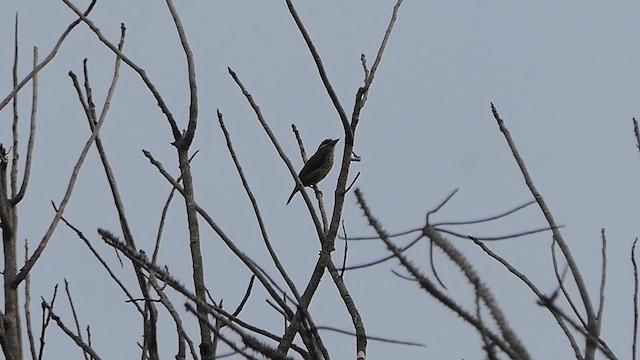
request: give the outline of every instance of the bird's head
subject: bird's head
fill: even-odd
[[[322,149],[333,149],[339,140],[340,139],[324,139],[319,146],[317,151],[319,151]]]

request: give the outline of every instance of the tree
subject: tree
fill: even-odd
[[[307,253],[283,252],[279,239],[303,227],[292,217],[284,234],[268,226],[275,204],[262,199],[269,190],[260,183],[271,174],[272,164],[284,164],[291,178],[284,188],[289,190],[292,183],[302,186],[296,175],[301,163],[291,159],[293,153],[284,144],[283,127],[260,97],[269,90],[285,93],[287,86],[256,84],[247,68],[240,72],[233,63],[226,71],[242,105],[220,101],[212,108],[201,90],[212,84],[202,75],[192,35],[201,24],[184,21],[171,0],[165,1],[175,42],[163,47],[169,52],[182,51],[185,66],[162,61],[162,53],[151,56],[162,70],[150,71],[139,48],[127,46],[131,34],[123,23],[118,40],[99,23],[95,0],[84,10],[68,0],[62,2],[74,17],[50,53],[40,62],[36,48],[31,72],[21,78],[18,74],[18,16],[15,25],[15,55],[12,89],[0,104],[4,114],[12,103],[11,143],[0,148],[2,199],[0,205],[4,250],[5,299],[0,343],[6,358],[21,359],[27,343],[32,357],[41,359],[52,321],[81,349],[86,359],[113,356],[98,343],[108,335],[80,327],[86,312],[103,312],[86,290],[72,297],[71,283],[64,282],[69,308],[60,308],[56,287],[52,296],[43,296],[40,344],[30,316],[30,276],[46,276],[50,268],[39,273],[38,267],[61,220],[74,236],[74,250],[82,244],[95,260],[81,265],[84,270],[99,268],[113,281],[108,286],[127,298],[118,311],[128,319],[119,327],[140,327],[138,343],[144,358],[164,358],[168,347],[174,357],[212,359],[230,353],[246,357],[283,358],[330,358],[336,348],[324,309],[314,309],[325,272],[331,277],[332,309],[345,322],[350,323],[348,342],[358,358],[365,358],[372,335],[364,329],[368,318],[361,309],[368,299],[351,295],[356,282],[348,282],[351,257],[345,246],[353,243],[344,201],[359,181],[356,135],[376,79],[402,3],[398,0],[374,56],[364,54],[359,58],[360,78],[353,100],[340,95],[319,48],[292,1],[286,0],[286,9],[302,39],[333,112],[333,119],[319,126],[298,120],[291,126],[303,161],[316,144],[312,141],[330,136],[316,133],[340,124],[342,146],[336,156],[337,184],[330,182],[314,188],[315,202],[306,191],[302,195],[312,226],[303,229]],[[354,191],[369,223],[390,254],[383,259],[360,267],[369,272],[383,260],[396,260],[409,275],[398,275],[411,280],[479,332],[486,358],[526,359],[532,355],[526,342],[521,341],[492,293],[490,281],[486,286],[468,260],[443,234],[462,237],[473,243],[519,278],[559,326],[576,358],[594,359],[597,353],[616,358],[601,335],[606,263],[602,267],[600,301],[595,305],[580,268],[541,194],[536,189],[504,121],[492,103],[491,110],[535,200],[547,220],[547,226],[506,237],[552,233],[553,269],[559,288],[547,294],[513,265],[484,244],[488,240],[449,229],[446,222],[430,222],[430,216],[447,205],[453,194],[429,213],[411,245],[400,247],[393,242],[374,216],[361,190]],[[73,144],[81,149],[59,201],[53,200],[53,214],[33,253],[26,246],[24,265],[20,267],[18,207],[27,199],[29,184],[39,177],[30,168],[37,151],[38,79],[47,73],[49,63],[63,56],[58,52],[69,36],[92,36],[84,43],[102,56],[83,60],[81,72],[70,70],[68,76],[78,103],[73,119],[84,115],[89,126],[82,144],[77,143],[77,124],[49,133],[56,143]],[[441,250],[470,284],[476,309],[469,310],[447,291],[448,283],[431,257],[432,278],[407,258],[408,251],[417,243]],[[228,218],[229,206],[223,193],[230,190],[199,170],[205,167],[236,172],[244,193],[235,192],[235,203],[247,198],[247,209]],[[142,149],[146,167],[125,167],[109,153],[121,147]],[[250,132],[248,121],[238,125],[237,118],[255,117],[267,140],[262,145],[244,143],[239,132]],[[558,246],[585,310],[578,310],[555,252]],[[22,120],[18,98],[32,84],[32,108],[29,126]],[[251,242],[235,234],[230,224],[257,223]],[[104,174],[105,183],[89,180],[84,191],[77,188],[85,171]],[[112,105],[135,97],[126,112],[112,113]],[[72,213],[67,210],[73,199],[88,193],[89,198]],[[206,124],[217,120],[223,137],[214,138]],[[167,96],[167,89],[182,85],[187,89],[175,97]],[[560,292],[571,303],[572,313],[557,303]],[[112,58],[110,83],[105,82],[106,58]],[[139,202],[148,202],[147,211],[130,214]],[[159,123],[167,123],[170,137],[159,135]],[[20,144],[24,128],[29,129],[27,146]],[[230,307],[222,300],[235,295],[239,299]],[[602,230],[602,254],[606,261],[606,236]],[[85,223],[80,219],[95,211],[100,213]],[[220,156],[223,143],[231,159]],[[105,124],[123,120],[111,131]],[[27,339],[22,339],[22,318],[26,326]],[[19,297],[20,284],[25,290],[24,304]],[[178,260],[181,254],[190,260],[189,266]],[[157,34],[147,39],[171,41]],[[233,109],[230,124],[224,108]],[[135,196],[137,192],[151,194],[148,199]],[[231,283],[220,282],[220,277],[232,277]],[[56,262],[70,261],[58,253]],[[385,340],[397,337],[383,331]],[[276,327],[277,317],[286,325]],[[253,66],[260,69],[259,55]],[[287,239],[292,248],[296,239]],[[406,340],[403,346],[416,345]],[[23,164],[20,153],[27,154]],[[96,287],[105,286],[96,279]]]

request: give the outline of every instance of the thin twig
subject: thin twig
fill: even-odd
[[[634,132],[636,139],[636,145],[638,150],[640,151],[640,128],[638,125],[638,121],[634,118],[632,118],[634,127]]]
[[[429,262],[432,273],[440,285],[446,290],[448,289],[440,277],[435,267],[434,250],[434,244],[433,240],[429,239]]]
[[[426,225],[430,225],[430,216],[434,214],[440,210],[446,203],[451,200],[453,196],[457,193],[459,189],[457,188],[451,192],[442,202],[433,209],[427,212],[426,217],[426,222],[425,220]]]
[[[156,236],[156,240],[152,257],[152,263],[156,264],[159,254],[161,241],[164,228],[170,205],[176,191],[175,187],[172,187],[166,200],[161,212],[160,219]],[[188,159],[190,164],[199,152],[200,151],[195,151],[193,155]],[[181,176],[177,178],[177,182],[181,181],[182,177]]]
[[[30,177],[31,171],[35,140],[36,130],[36,124],[38,104],[38,77],[36,72],[32,79],[32,102],[30,118],[30,125],[28,142],[27,147],[26,162],[25,160],[23,177],[19,191],[11,198],[10,203],[14,205],[20,202],[23,198],[26,192]],[[33,53],[33,64],[34,70],[37,66],[38,58],[38,48],[34,46]]]
[[[50,323],[51,319],[51,312],[49,311],[41,304],[42,314],[41,330],[40,339],[40,345],[38,357],[38,360],[42,360],[43,358],[45,343],[45,337],[46,331]],[[52,308],[54,305],[57,297],[58,283],[54,287],[52,298],[50,303]]]
[[[42,306],[48,310],[51,317],[56,323],[61,330],[79,346],[82,350],[91,355],[91,358],[95,360],[101,360],[97,353],[87,344],[83,341],[81,337],[75,334],[68,328],[64,324],[60,318],[55,314],[53,310],[53,306],[49,304],[42,298]]]
[[[165,0],[168,7],[178,34],[186,58],[188,75],[190,101],[189,110],[189,120],[187,129],[183,136],[179,137],[180,141],[176,145],[181,147],[184,149],[188,149],[194,138],[197,125],[198,113],[198,98],[195,63],[193,54],[189,45],[188,39],[178,13],[174,5],[172,0]]]
[[[123,283],[112,270],[111,268],[97,251],[91,243],[82,232],[63,217],[61,219],[65,225],[75,232],[78,237],[82,240],[99,262],[105,269],[109,275],[123,292],[129,301],[129,302],[133,304],[141,315],[143,315],[144,311],[134,299],[133,295],[129,291]]]
[[[13,280],[14,286],[18,286],[35,265],[37,261],[43,253],[57,226],[71,197],[78,175],[86,157],[98,134],[106,118],[102,118],[96,125],[92,133],[85,143],[76,163],[73,168],[66,190],[57,211],[46,232],[32,256],[20,270]]]
[[[574,321],[569,317],[559,308],[553,304],[554,297],[549,298],[544,298],[539,300],[538,304],[547,308],[551,311],[556,313],[560,316],[570,325],[577,331],[594,344],[595,348],[601,351],[606,358],[610,360],[617,360],[617,358],[605,342],[600,338],[594,336],[582,326]]]
[[[237,172],[240,177],[243,187],[251,204],[254,214],[259,226],[262,238],[272,260],[278,271],[298,301],[300,297],[298,290],[293,281],[282,264],[274,248],[273,247],[257,201],[250,187],[248,180],[245,175],[239,160],[234,150],[230,135],[224,123],[223,115],[218,109],[217,114],[220,126],[226,141],[228,151],[234,163]]]
[[[346,268],[345,270],[356,270],[365,268],[373,266],[387,261],[395,258],[395,255],[391,254],[380,259],[370,262],[358,265],[354,265]],[[398,249],[402,253],[414,246],[422,238],[422,234],[419,234],[417,238],[413,240],[407,245]],[[391,235],[386,237],[391,238]],[[379,240],[379,237],[375,238]]]
[[[40,64],[39,64],[26,76],[23,79],[0,103],[0,111],[10,102],[25,85],[55,57],[65,39],[70,33],[81,21],[79,18],[70,24],[61,35],[51,51]],[[98,0],[92,0],[92,2],[84,13],[79,14],[86,17],[92,10],[97,1]]]
[[[307,46],[311,54],[322,82],[341,120],[344,129],[348,137],[353,137],[353,135],[349,123],[348,117],[327,75],[322,59],[295,8],[291,0],[286,0],[287,7]]]
[[[377,220],[372,214],[360,190],[356,188],[355,193],[358,202],[371,227],[378,233],[380,238],[385,244],[390,252],[394,254],[401,264],[419,283],[422,288],[427,291],[430,295],[457,314],[465,321],[474,327],[478,332],[482,332],[504,352],[513,358],[517,358],[517,355],[506,342],[481,323],[475,317],[465,310],[451,298],[438,289],[438,287],[420,272],[399,250],[389,239],[385,231]]]
[[[367,335],[368,340],[376,341],[391,344],[402,345],[420,347],[426,347],[426,345],[421,343],[408,341],[391,339],[383,337]],[[352,336],[357,335],[352,332],[340,329],[333,327],[325,326],[321,326],[316,329],[321,330],[325,330],[341,334]]]
[[[344,274],[346,267],[347,258],[348,252],[348,244],[349,240],[346,232],[346,228],[344,224],[344,220],[342,220],[342,227],[344,242],[345,243],[344,248],[343,260],[340,275],[341,278],[344,278]]]
[[[275,136],[263,116],[259,106],[254,100],[252,95],[248,91],[235,72],[231,68],[227,68],[229,73],[240,89],[254,111],[258,120],[267,134],[279,155],[287,167],[296,182],[296,186],[300,186],[302,188],[303,186],[291,161],[281,147]],[[318,237],[321,242],[324,237],[324,232],[320,220],[310,199],[305,191],[301,191],[302,195],[309,210],[310,215],[315,226]]]
[[[502,213],[496,215],[474,220],[461,221],[453,222],[444,222],[433,224],[433,226],[454,225],[468,225],[486,222],[488,222],[502,218],[512,214],[533,204],[537,202],[533,200]]]
[[[579,268],[567,244],[564,240],[558,228],[559,228],[549,208],[544,199],[535,186],[523,159],[519,153],[510,133],[503,120],[498,113],[496,107],[491,102],[491,111],[499,127],[505,138],[524,179],[526,184],[534,198],[538,204],[550,227],[552,229],[554,242],[557,242],[566,260],[583,303],[587,318],[587,329],[593,336],[598,334],[596,313],[592,304],[591,298]],[[592,345],[589,340],[587,343],[587,351],[585,356],[589,358],[589,353],[593,351]]]
[[[125,55],[112,43],[108,40],[88,17],[84,15],[68,0],[62,0],[70,9],[78,15],[83,22],[85,22],[98,38],[104,44],[139,75],[144,83],[152,94],[161,110],[165,115],[170,126],[173,136],[175,140],[180,139],[182,135],[172,114],[159,92],[144,70]]]
[[[261,271],[256,267],[254,262],[250,260],[248,256],[241,251],[236,245],[224,232],[210,216],[207,212],[196,203],[195,204],[196,210],[226,245],[257,277],[260,282],[275,300],[280,302],[279,296],[269,282],[263,275]],[[184,190],[180,184],[165,170],[161,163],[154,158],[151,153],[146,150],[142,150],[145,156],[156,169],[160,172],[165,179],[172,185],[184,196]],[[283,303],[278,303],[285,308],[289,308]]]
[[[13,113],[12,130],[12,138],[13,142],[12,149],[12,161],[10,175],[11,197],[15,196],[17,192],[17,176],[18,170],[19,148],[19,142],[18,125],[19,121],[18,106],[18,95],[17,93],[13,100],[12,113]],[[18,84],[18,67],[19,57],[18,22],[18,13],[15,14],[14,33],[14,52],[12,72],[13,87],[16,88]]]
[[[602,258],[601,278],[600,289],[599,304],[597,314],[598,326],[598,331],[600,331],[603,321],[603,315],[605,299],[605,293],[607,273],[607,241],[604,227],[601,231],[602,249],[601,248]]]
[[[178,334],[186,341],[190,350],[191,355],[194,360],[198,360],[199,357],[193,342],[184,328],[183,322],[173,304],[166,295],[160,286],[157,282],[153,272],[150,272],[149,283],[154,289],[158,295],[160,299],[160,301],[167,310],[172,318],[176,326]]]
[[[486,246],[483,242],[472,239],[476,245],[480,247],[485,253],[505,267],[508,271],[519,279],[523,283],[540,299],[544,298],[544,295],[532,281],[524,274],[518,270],[505,259],[494,252]],[[581,351],[572,332],[566,325],[562,317],[555,313],[551,312],[560,327],[569,341],[572,348],[577,359],[581,359]]]
[[[632,350],[632,360],[636,360],[637,358],[638,319],[638,302],[639,284],[638,265],[637,265],[635,252],[638,239],[636,238],[633,243],[631,250],[631,260],[633,268],[634,281],[633,304],[633,327]]]
[[[531,230],[510,234],[499,236],[494,236],[482,237],[465,234],[458,233],[451,230],[443,229],[434,225],[438,231],[452,235],[463,239],[472,238],[476,240],[485,241],[497,241],[513,239],[520,237],[526,236],[551,230],[547,227]]]
[[[37,359],[35,344],[33,333],[31,317],[31,311],[30,307],[31,303],[31,285],[30,276],[27,276],[25,280],[25,299],[24,303],[25,319],[30,352],[33,360]],[[27,261],[29,254],[28,242],[29,241],[25,240],[25,261]]]
[[[82,341],[83,341],[82,337],[82,333],[80,327],[79,321],[73,300],[71,293],[70,294],[69,284],[66,278],[64,279],[65,287],[65,292],[67,296],[72,313],[73,319],[76,327],[77,333],[78,338]],[[86,360],[89,360],[88,352],[81,348],[83,350],[83,354]]]
[[[504,339],[509,345],[512,352],[520,359],[528,359],[530,356],[521,341],[508,323],[507,319],[490,289],[482,280],[479,274],[465,256],[439,233],[434,227],[429,226],[425,228],[424,234],[447,255],[448,258],[458,267],[475,291],[481,298],[488,310]]]
[[[566,266],[565,271],[562,275],[559,269],[555,247],[556,247],[556,242],[552,241],[551,245],[552,265],[553,263],[554,274],[558,283],[559,288],[570,306],[573,312],[582,324],[585,329],[587,325],[586,322],[580,313],[575,303],[571,297],[569,293],[564,284],[564,276],[566,273]]]
[[[241,301],[238,305],[236,309],[232,314],[233,317],[237,317],[240,313],[244,307],[249,298],[250,297],[254,282],[255,278],[255,275],[251,275],[250,281],[248,285],[242,300]]]

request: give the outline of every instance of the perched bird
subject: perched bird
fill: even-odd
[[[298,176],[303,185],[308,187],[316,184],[326,177],[333,165],[334,151],[335,146],[339,139],[324,139],[317,150],[308,160],[300,171]],[[303,190],[296,185],[288,199],[286,204],[288,205],[291,200],[297,192]]]

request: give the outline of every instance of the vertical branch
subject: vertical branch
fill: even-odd
[[[35,341],[33,336],[33,332],[31,318],[31,311],[30,307],[31,303],[31,293],[30,295],[31,288],[30,275],[28,275],[25,280],[25,285],[24,289],[25,293],[24,307],[25,315],[25,320],[27,335],[29,342],[29,346],[31,357],[34,360],[38,358],[36,356]],[[29,254],[28,241],[25,241],[25,261],[27,261]]]
[[[201,249],[201,242],[195,198],[195,189],[189,159],[189,149],[195,135],[198,117],[198,97],[195,64],[185,31],[178,14],[171,0],[165,0],[177,30],[186,59],[187,64],[190,98],[188,130],[182,136],[174,131],[175,145],[177,152],[180,172],[183,183],[185,207],[187,218],[192,266],[192,273],[196,296],[201,301],[196,304],[201,339],[200,352],[202,360],[212,360],[214,356],[212,349],[211,329],[208,325],[206,307],[202,305],[206,302],[206,288],[204,274],[204,267]]]
[[[639,284],[638,265],[637,265],[635,252],[638,239],[637,237],[633,243],[631,250],[631,260],[633,268],[634,281],[633,304],[633,327],[632,350],[632,359],[635,360],[637,359],[637,346],[638,324],[638,302]]]
[[[5,150],[1,148],[0,161],[0,221],[2,225],[2,236],[4,260],[4,270],[2,274],[4,278],[4,314],[1,319],[3,331],[1,345],[6,356],[21,360],[22,356],[21,321],[19,310],[19,299],[17,286],[14,282],[17,272],[17,245],[18,221],[16,208],[10,201],[11,197],[17,192],[18,150],[18,101],[16,95],[13,99],[12,146],[12,158],[11,167],[7,169],[8,164]],[[18,66],[18,17],[16,13],[14,40],[14,61],[12,71],[13,85],[14,91],[18,86],[17,70]]]
[[[633,123],[634,127],[634,132],[636,139],[636,146],[639,151],[640,151],[640,128],[638,124],[638,121],[634,118],[632,118]]]
[[[32,103],[30,119],[29,139],[28,139],[26,159],[24,169],[22,182],[19,190],[10,201],[14,205],[20,202],[23,198],[26,192],[30,177],[35,140],[36,130],[36,123],[38,104],[38,77],[36,73],[32,79]],[[33,47],[33,68],[37,68],[38,59],[39,55],[37,47]]]
[[[18,124],[19,120],[18,107],[18,97],[17,94],[13,99],[13,111],[12,134],[13,143],[12,150],[12,158],[10,182],[11,186],[11,197],[15,196],[17,189],[17,178],[19,154],[18,146],[19,144]],[[15,14],[14,37],[14,53],[12,73],[13,89],[17,88],[18,82],[19,43],[18,38],[18,13]]]
[[[366,95],[369,90],[396,19],[398,10],[403,0],[397,1],[394,11],[378,53],[372,72],[368,72],[365,81],[365,85],[358,90],[352,118],[350,122],[329,80],[321,58],[312,41],[291,0],[285,0],[290,13],[296,24],[311,54],[323,84],[339,116],[344,129],[345,137],[344,147],[339,176],[334,194],[334,205],[329,229],[323,229],[321,238],[322,244],[322,250],[299,306],[305,309],[319,284],[325,266],[330,266],[333,279],[337,287],[345,291],[341,293],[354,322],[358,336],[356,345],[358,357],[364,357],[366,353],[366,337],[364,333],[364,327],[353,303],[331,259],[331,253],[335,248],[335,242],[342,214],[354,143],[355,132],[359,119],[359,114],[366,101]],[[287,330],[279,347],[280,351],[286,350],[295,335],[300,317],[298,312]]]
[[[188,75],[190,99],[189,114],[189,121],[186,133],[182,137],[180,141],[185,148],[189,148],[190,145],[194,138],[197,125],[198,113],[198,95],[197,88],[195,64],[192,52],[185,32],[178,13],[173,4],[173,0],[166,0],[167,5],[174,22],[186,58]]]
[[[69,284],[66,278],[64,279],[65,287],[65,292],[67,296],[72,314],[75,326],[76,326],[77,336],[79,340],[83,341],[82,336],[82,331],[80,327],[79,321],[73,300],[71,293],[70,294]],[[85,360],[90,360],[88,354],[86,350],[82,349]]]
[[[40,341],[39,346],[40,344],[38,356],[38,360],[42,360],[44,355],[44,349],[46,344],[45,339],[46,331],[50,323],[52,318],[51,316],[51,312],[47,310],[44,306],[41,306],[42,313],[41,330],[39,341]],[[57,297],[58,284],[55,284],[54,291],[50,303],[50,307],[53,308]]]
[[[604,227],[601,231],[602,246],[601,253],[602,258],[601,279],[598,310],[596,315],[598,328],[600,331],[603,321],[602,317],[604,309],[605,297],[605,292],[607,273],[607,241]]]

